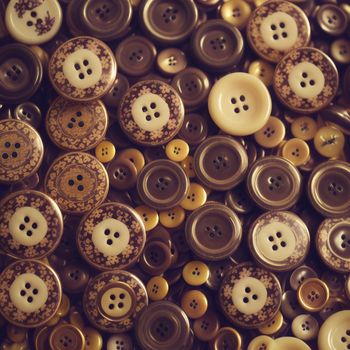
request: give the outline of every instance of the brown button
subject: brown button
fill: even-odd
[[[342,38],[341,38],[332,42],[330,49],[330,54],[335,63],[342,64],[349,64],[350,62],[350,41],[346,39]]]
[[[223,327],[221,328],[220,328],[214,339],[209,343],[209,349],[212,350],[222,350],[229,345],[231,350],[240,350],[242,345],[242,341],[240,333],[235,329],[230,327]]]
[[[304,312],[302,308],[299,305],[296,292],[292,290],[289,290],[284,293],[283,294],[282,298],[281,311],[284,317],[290,320],[292,320],[296,317]]]
[[[40,108],[35,104],[31,102],[24,102],[15,107],[14,114],[15,119],[21,120],[30,124],[33,128],[37,129],[41,123],[42,117]]]
[[[224,20],[218,19],[206,21],[199,26],[192,36],[191,43],[192,54],[199,65],[205,70],[217,72],[225,72],[232,71],[233,67],[238,64],[243,54],[244,42],[240,31],[234,26]]]
[[[0,204],[0,220],[2,224],[0,227],[0,245],[2,249],[14,256],[21,259],[41,259],[53,252],[60,242],[63,232],[63,220],[61,212],[56,203],[48,196],[43,193],[32,190],[26,190],[13,193],[3,199]]]
[[[344,275],[335,271],[330,270],[326,269],[327,270],[324,270],[321,276],[321,280],[326,284],[329,290],[330,294],[330,296],[343,298],[344,296]]]
[[[159,275],[166,271],[170,266],[172,262],[171,251],[169,245],[159,240],[152,240],[147,242],[142,252],[139,263],[139,266],[147,273],[154,276]]]
[[[52,350],[85,350],[85,339],[83,334],[80,329],[73,325],[68,323],[66,324],[61,324],[55,327],[52,331],[50,335],[49,340],[50,346]]]
[[[242,229],[241,224],[237,216],[231,209],[220,203],[213,202],[208,203],[193,211],[187,219],[185,229],[186,239],[189,246],[195,255],[203,259],[211,261],[221,260],[231,255],[238,247],[241,241]]]
[[[129,160],[134,164],[136,168],[138,173],[141,171],[145,164],[145,161],[143,153],[137,149],[133,148],[127,148],[120,152],[119,155],[120,158],[125,158]]]
[[[163,74],[168,75],[174,75],[178,73],[187,67],[187,59],[185,53],[179,49],[175,48],[166,48],[160,52],[157,57],[157,67]]]
[[[84,151],[94,148],[103,138],[106,132],[108,121],[108,115],[104,105],[100,100],[82,103],[68,100],[62,97],[58,97],[50,106],[49,110],[46,117],[45,124],[47,132],[51,140],[60,148],[69,151]]]
[[[236,212],[242,214],[246,214],[252,211],[254,207],[254,206],[250,199],[249,200],[249,196],[247,193],[245,186],[241,185],[231,190],[226,192],[225,197],[225,204],[227,205]]]
[[[202,341],[207,342],[213,339],[217,333],[219,329],[220,325],[219,321],[218,316],[214,311],[210,310],[209,310],[201,317],[196,319],[193,324],[193,328],[194,334],[198,339]]]
[[[50,348],[49,342],[49,338],[52,328],[47,326],[44,326],[37,329],[36,330],[33,337],[35,348],[37,350],[45,350]]]
[[[107,345],[107,349],[105,350],[134,350],[134,346],[133,341],[131,337],[128,333],[123,333],[121,334],[112,335],[108,338]]]
[[[109,163],[107,169],[110,185],[117,190],[128,190],[132,188],[136,185],[137,177],[137,170],[133,162],[126,158],[122,157],[117,157]]]
[[[317,278],[309,278],[304,281],[299,287],[297,291],[297,295],[300,306],[306,310],[310,312],[316,312],[322,310],[328,301],[329,297],[329,288],[324,282]]]
[[[104,167],[96,158],[89,154],[81,152],[71,152],[60,157],[55,160],[47,172],[44,184],[46,193],[57,202],[62,211],[77,214],[83,214],[99,204],[105,199],[107,194],[109,185],[107,173]]]
[[[83,292],[89,280],[89,274],[86,268],[83,266],[72,263],[67,265],[59,272],[59,276],[61,281],[63,290],[68,293],[74,294]]]
[[[142,28],[152,39],[161,44],[166,45],[177,44],[186,40],[194,29],[198,18],[198,13],[196,5],[193,1],[186,1],[182,0],[178,1],[172,0],[151,0],[149,1],[143,1],[139,8],[139,21]]]
[[[124,96],[120,104],[119,111],[119,123],[121,128],[128,137],[136,143],[146,146],[154,146],[166,143],[172,139],[178,132],[182,125],[184,116],[184,108],[181,99],[176,91],[170,85],[158,80],[146,80],[135,84],[130,88]]]
[[[234,324],[243,328],[253,329],[264,325],[274,318],[280,307],[282,296],[281,287],[279,282],[275,275],[268,271],[247,263],[243,263],[234,267],[225,274],[219,292],[219,298],[220,306],[225,316]]]
[[[348,162],[331,160],[322,163],[314,169],[309,179],[308,186],[308,195],[311,203],[318,212],[325,216],[332,217],[337,217],[347,215],[350,210],[350,167]]]
[[[235,265],[234,264],[232,260],[228,259],[225,260],[213,261],[208,262],[209,272],[209,277],[207,280],[205,285],[210,289],[215,291],[219,289],[222,279],[227,270],[228,270]]]
[[[115,81],[110,90],[103,96],[102,100],[105,104],[105,105],[109,107],[116,108],[120,105],[120,101],[126,92],[129,88],[129,82],[126,76],[120,73],[118,73]]]
[[[348,308],[347,304],[345,300],[340,298],[330,297],[330,298],[325,306],[319,313],[320,318],[324,321],[329,317],[334,314],[340,311],[344,310]],[[347,290],[344,291],[347,292]]]
[[[346,132],[350,127],[350,113],[346,108],[339,105],[332,105],[322,110],[319,114],[322,120],[328,123],[335,124],[342,131],[346,133]]]
[[[297,290],[300,285],[307,279],[312,278],[317,278],[318,276],[316,272],[310,267],[306,265],[302,265],[295,269],[291,274],[289,278],[289,283],[291,287],[293,290]]]
[[[117,68],[115,59],[113,54],[107,45],[100,40],[90,37],[83,36],[73,38],[67,41],[57,48],[51,57],[48,70],[50,81],[57,92],[68,99],[80,101],[87,101],[100,98],[109,91],[116,77],[116,72]]]
[[[0,121],[0,183],[9,183],[21,181],[35,174],[40,166],[43,158],[43,143],[37,131],[28,124],[22,121],[13,119],[5,119]]]
[[[208,132],[208,124],[207,119],[200,114],[194,113],[186,114],[184,120],[183,124],[178,134],[178,136],[187,142],[190,146],[198,144],[202,142],[207,138]]]
[[[348,15],[341,7],[335,4],[323,4],[318,8],[316,15],[317,23],[323,32],[329,35],[336,36],[343,34],[346,30],[349,22]]]
[[[293,206],[297,201],[301,194],[301,175],[295,166],[289,161],[277,156],[269,156],[257,160],[251,167],[247,176],[247,186],[249,194],[255,203],[260,207],[267,210],[284,210]]]
[[[203,141],[197,148],[194,155],[194,169],[198,179],[206,186],[212,189],[221,190],[228,190],[235,186],[243,180],[247,170],[248,164],[248,159],[247,154],[244,148],[239,142],[232,138],[227,136],[212,136]]]

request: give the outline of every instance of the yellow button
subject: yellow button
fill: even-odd
[[[246,1],[240,0],[229,0],[222,5],[220,9],[220,16],[226,21],[237,27],[238,29],[242,29],[246,27],[248,21],[251,13],[251,9],[249,5]]]
[[[72,307],[70,310],[69,315],[69,323],[73,324],[73,325],[82,330],[84,327],[84,321],[82,316],[79,311],[74,308],[76,307]]]
[[[194,210],[201,206],[206,202],[207,198],[207,194],[203,186],[200,185],[196,183],[190,183],[190,185],[188,191],[184,200],[180,203],[181,207],[185,209],[186,210]]]
[[[56,314],[57,316],[62,317],[66,316],[68,314],[70,307],[70,299],[66,296],[68,295],[62,294],[62,297],[61,302]]]
[[[193,156],[189,155],[184,159],[184,160],[180,162],[181,167],[182,167],[186,174],[189,178],[194,178],[196,175],[194,171],[193,164]]]
[[[330,294],[329,289],[325,282],[317,278],[310,278],[305,280],[299,287],[297,291],[297,295],[299,304],[306,310],[312,312],[317,312],[323,309],[327,303],[329,299]]]
[[[346,39],[342,38],[341,38],[332,42],[330,49],[331,57],[333,58],[336,63],[345,64],[349,64],[350,62],[350,41]]]
[[[179,226],[184,222],[185,218],[185,212],[183,208],[179,206],[176,206],[176,207],[166,210],[160,212],[159,217],[160,222],[164,227],[169,228],[174,228]]]
[[[18,343],[26,341],[27,337],[27,333],[28,333],[27,329],[13,325],[9,323],[6,328],[6,333],[8,338],[12,341],[16,343]]]
[[[145,164],[145,160],[143,154],[137,149],[133,148],[129,148],[122,151],[121,150],[120,157],[124,157],[131,161],[135,166],[137,170],[137,172],[140,172],[142,168],[143,168]]]
[[[200,318],[200,317],[204,315],[207,310],[208,306],[208,302],[206,296],[201,291],[197,290],[191,290],[186,292],[182,295],[181,302],[181,306],[189,318],[194,319]]]
[[[165,151],[166,154],[169,159],[176,162],[180,162],[184,160],[188,156],[189,152],[189,146],[184,140],[180,139],[173,139],[173,140],[169,142],[166,146]]]
[[[272,348],[274,344],[274,339],[266,335],[260,335],[262,336],[258,336],[251,340],[251,341],[248,346],[247,350],[260,350],[264,349],[264,350],[268,349],[272,349]]]
[[[272,85],[273,79],[274,68],[271,64],[264,60],[261,59],[251,62],[248,68],[248,73],[253,75],[260,79],[264,84],[268,87]]]
[[[304,164],[309,160],[310,154],[310,150],[308,144],[304,141],[300,139],[296,138],[294,138],[289,140],[283,145],[282,150],[282,156],[290,161],[296,166],[300,166]]]
[[[330,158],[339,156],[344,148],[345,140],[344,134],[337,128],[332,126],[325,126],[320,128],[315,135],[314,140],[314,145],[319,154],[323,155],[322,156]]]
[[[278,146],[283,140],[285,136],[285,127],[283,123],[279,118],[271,116],[266,123],[263,128],[258,131],[254,134],[255,141],[261,146],[265,148],[273,148]]]
[[[148,282],[146,287],[148,296],[152,301],[156,301],[164,299],[168,293],[169,287],[167,280],[161,276],[153,276]]]
[[[284,350],[311,350],[311,348],[303,341],[297,338],[293,337],[283,337],[275,339],[273,349]]]
[[[115,156],[116,152],[115,146],[109,141],[105,140],[101,142],[97,146],[95,150],[95,155],[98,160],[103,163],[107,163],[111,161]]]
[[[199,286],[203,284],[208,280],[209,276],[209,270],[208,266],[204,263],[200,261],[191,261],[184,266],[182,274],[183,278],[187,284],[191,285],[192,286]]]
[[[157,211],[147,206],[143,205],[135,208],[135,209],[140,216],[145,226],[146,231],[150,231],[151,230],[158,225],[159,217]]]
[[[262,327],[258,328],[259,332],[265,335],[272,335],[278,332],[281,328],[283,324],[283,316],[281,312],[279,310],[275,316],[274,316],[272,320],[270,320],[267,324]]]
[[[318,128],[316,121],[310,117],[306,116],[302,116],[293,120],[291,126],[291,132],[294,137],[297,138],[301,139],[305,141],[308,141],[314,138]]]
[[[85,346],[84,350],[101,350],[101,349],[103,345],[103,340],[101,335],[97,330],[93,328],[88,327],[82,330],[85,338]]]

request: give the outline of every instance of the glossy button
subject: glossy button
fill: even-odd
[[[165,152],[168,158],[173,161],[176,162],[180,162],[182,161],[188,156],[189,152],[189,146],[184,140],[180,139],[173,139],[166,145]]]
[[[319,128],[314,137],[314,145],[316,149],[322,156],[330,158],[333,157],[338,157],[343,150],[345,143],[345,139],[344,135],[338,128],[331,126],[326,126]]]
[[[158,223],[159,219],[159,217],[157,211],[144,205],[135,208],[135,210],[140,216],[144,224],[146,231],[149,231],[156,227]]]
[[[55,327],[52,331],[49,338],[50,345],[52,350],[85,350],[85,339],[83,333],[75,326],[71,324],[62,324]]]
[[[276,333],[280,330],[283,325],[283,321],[284,321],[282,313],[279,311],[274,317],[273,319],[269,321],[266,325],[263,326],[258,329],[260,333],[267,335],[272,335]]]
[[[336,36],[343,34],[346,30],[348,26],[349,19],[348,15],[341,7],[334,4],[324,4],[317,10],[316,16],[317,22],[322,31],[329,35]]]
[[[248,68],[248,73],[257,77],[258,78],[268,87],[272,85],[273,78],[274,68],[272,65],[267,62],[263,60],[257,60],[250,63],[250,64]]]
[[[196,319],[193,324],[193,330],[195,335],[199,340],[204,341],[209,341],[213,339],[217,333],[219,329],[220,323],[219,325],[219,320],[217,315],[214,311],[210,310],[209,310],[201,317]]]
[[[330,49],[330,52],[331,56],[336,63],[345,64],[349,64],[350,62],[350,41],[346,39],[342,38],[341,38],[332,42]]]
[[[109,91],[102,97],[102,101],[104,102],[106,106],[114,108],[118,107],[121,99],[129,88],[129,82],[126,76],[118,72],[116,79],[113,84]]]
[[[136,184],[137,178],[137,170],[133,162],[126,158],[122,157],[117,157],[108,164],[107,170],[110,183],[110,186],[118,190],[129,190],[133,188]]]
[[[164,210],[159,213],[159,220],[162,225],[167,228],[175,228],[179,226],[184,222],[186,214],[185,215],[185,210],[180,206],[176,206],[173,208],[169,208],[171,209]]]
[[[157,67],[163,74],[168,75],[175,75],[180,72],[187,67],[187,59],[185,53],[179,49],[175,48],[166,48],[160,52],[157,57]]]
[[[248,21],[251,14],[251,10],[250,6],[247,1],[241,0],[231,0],[225,2],[220,8],[220,16],[226,21],[237,27],[238,29],[242,30],[246,26]]]
[[[308,144],[303,140],[297,138],[293,138],[284,143],[282,147],[282,156],[286,159],[293,163],[295,166],[299,166],[303,165],[307,163],[310,157],[310,150]]]
[[[232,190],[226,192],[225,197],[225,204],[235,211],[236,212],[242,214],[246,214],[250,212],[251,212],[254,207],[254,206],[249,197],[246,190],[245,191],[245,186],[239,185],[241,186],[236,187]]]
[[[79,293],[83,292],[89,280],[89,274],[86,268],[82,266],[75,263],[71,263],[73,264],[68,264],[59,272],[59,276],[61,281],[63,290],[70,294]]]
[[[37,129],[41,123],[41,121],[42,117],[40,108],[35,104],[30,102],[25,102],[16,106],[16,107],[13,113],[15,118],[22,121],[26,122],[32,126],[33,128]]]
[[[178,134],[178,136],[186,141],[190,145],[196,145],[200,143],[205,140],[208,134],[208,125],[207,121],[205,117],[199,114],[195,113],[187,114],[186,113],[183,124]]]
[[[191,290],[182,294],[181,301],[181,307],[185,312],[189,318],[194,319],[196,319],[203,316],[207,310],[208,304],[207,298],[206,297],[204,293],[198,290]]]
[[[196,175],[194,171],[193,164],[193,156],[187,156],[184,160],[180,162],[180,166],[182,167],[186,174],[190,179],[195,177]]]
[[[160,276],[153,276],[147,283],[147,290],[148,296],[152,301],[156,301],[161,300],[165,298],[169,290],[169,286],[167,280],[164,278]]]
[[[170,266],[172,262],[171,258],[171,251],[169,245],[159,240],[151,240],[147,242],[142,252],[141,257],[139,263],[140,267],[147,273],[154,276],[159,275],[165,272]]]
[[[278,146],[283,140],[285,136],[285,127],[283,123],[279,118],[271,116],[263,127],[254,134],[255,141],[261,146],[267,148],[273,148]]]
[[[135,166],[138,173],[141,171],[145,164],[145,161],[143,153],[137,149],[133,148],[127,148],[129,149],[124,149],[124,150],[120,152],[119,157],[121,158],[125,158],[131,161]]]
[[[275,341],[274,343],[274,339],[266,335],[260,335],[251,340],[248,346],[247,350],[255,350],[268,349],[273,348]]]
[[[11,324],[7,324],[6,331],[7,337],[12,341],[16,343],[18,343],[26,341],[28,334],[28,330],[24,328],[19,327]]]
[[[329,297],[329,289],[326,283],[317,278],[309,278],[304,281],[299,287],[297,291],[297,295],[299,303],[305,310],[312,312],[316,312],[322,310],[328,301]]]
[[[190,183],[190,185],[187,193],[185,198],[180,204],[184,209],[189,210],[194,210],[198,208],[203,205],[206,201],[207,197],[207,194],[204,188],[200,185],[196,183]]]
[[[307,314],[303,314],[298,316],[293,320],[291,327],[292,332],[294,336],[304,341],[309,341],[314,339],[317,337],[319,329],[318,321],[311,315]]]
[[[242,342],[240,333],[235,329],[230,327],[224,327],[220,328],[214,339],[210,342],[209,347],[210,350],[218,350],[225,349],[225,348],[229,343],[229,345],[233,350],[237,350],[241,349]]]
[[[184,266],[182,273],[182,275],[186,283],[192,286],[199,286],[205,283],[209,277],[209,270],[208,266],[204,263],[200,261],[191,261]]]
[[[133,350],[134,346],[133,341],[131,337],[128,333],[121,333],[123,334],[118,334],[110,336],[107,342],[107,350]]]
[[[101,41],[90,37],[82,36],[70,39],[57,48],[51,57],[48,70],[50,81],[57,92],[68,99],[79,101],[87,101],[99,98],[109,91],[116,77],[116,72],[117,68],[115,59],[113,54],[107,45]]]
[[[297,290],[300,285],[307,279],[312,278],[317,278],[318,276],[314,269],[306,265],[302,265],[295,269],[291,274],[289,278],[289,283],[291,287],[293,290]]]
[[[284,317],[288,319],[288,320],[292,320],[296,317],[304,312],[302,308],[299,305],[297,298],[296,292],[293,290],[287,290],[287,291],[283,293],[282,298],[281,311]]]
[[[102,163],[107,163],[111,161],[114,157],[116,153],[116,151],[115,147],[112,142],[111,142],[107,140],[103,140],[96,146],[95,153],[96,158]]]
[[[293,350],[311,350],[311,349],[305,342],[300,339],[293,337],[280,337],[275,340],[275,345],[276,349]]]
[[[310,117],[306,116],[302,116],[295,119],[293,121],[291,125],[291,132],[295,138],[297,138],[306,141],[313,139],[317,131],[318,127],[316,121]]]
[[[103,345],[103,340],[101,335],[98,331],[93,328],[88,327],[83,329],[83,333],[85,340],[85,350],[101,350]]]

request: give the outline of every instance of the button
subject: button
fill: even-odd
[[[322,156],[330,158],[339,156],[343,150],[345,143],[345,139],[344,135],[338,128],[331,126],[326,126],[319,128],[314,137],[314,145],[316,149]]]
[[[231,72],[235,65],[239,63],[243,54],[244,46],[243,38],[238,28],[229,23],[224,20],[218,19],[212,19],[204,22],[194,31],[191,40],[191,46],[192,54],[196,62],[207,71],[220,72]]]
[[[246,214],[252,211],[253,207],[253,204],[250,199],[246,191],[245,186],[239,185],[241,186],[236,187],[232,190],[226,192],[225,197],[225,204],[236,212],[242,214]]]
[[[196,183],[190,183],[190,185],[187,193],[185,198],[180,204],[185,210],[189,210],[191,211],[203,206],[207,199],[207,194],[204,188],[200,185]]]
[[[326,122],[327,125],[332,125],[336,127],[343,132],[343,133],[348,134],[347,129],[349,128],[350,124],[350,115],[348,111],[345,107],[338,105],[331,105],[320,112],[319,114],[322,120],[322,121]]]
[[[168,293],[169,289],[169,286],[167,281],[164,277],[160,276],[153,276],[147,283],[147,288],[146,286],[148,297],[153,301],[158,301],[164,299]]]
[[[220,328],[214,339],[210,342],[209,346],[210,350],[216,350],[225,349],[225,347],[229,344],[232,350],[240,350],[242,345],[242,343],[241,336],[239,332],[233,328],[229,327],[224,327]]]
[[[330,297],[324,309],[319,312],[319,315],[324,322],[328,317],[329,317],[335,313],[342,310],[347,309],[347,305],[345,300],[343,299],[338,298],[334,297]],[[347,292],[346,289],[345,292]]]
[[[216,202],[213,202],[205,204],[192,212],[187,219],[185,228],[186,240],[190,248],[196,256],[205,260],[213,261],[222,260],[226,258],[236,251],[240,243],[242,234],[242,229],[241,224],[236,214],[230,209],[224,205]]]
[[[59,31],[62,21],[62,11],[59,2],[55,0],[50,0],[41,2],[39,1],[31,3],[11,0],[7,6],[6,10],[5,19],[7,29],[12,37],[17,41],[31,45],[42,44],[52,39]]]
[[[173,76],[180,72],[186,68],[188,63],[187,58],[184,52],[177,48],[166,48],[159,52],[157,59],[157,66],[161,73],[165,75],[169,75]]]
[[[180,139],[173,139],[166,145],[165,152],[168,158],[173,161],[176,162],[180,162],[182,161],[188,156],[189,152],[189,146],[184,140]]]
[[[69,99],[79,101],[87,101],[100,98],[109,91],[116,77],[116,72],[117,68],[115,59],[113,54],[107,45],[98,39],[89,37],[82,36],[73,38],[60,45],[52,55],[49,64],[48,71],[50,80],[52,85],[59,94]]]
[[[84,311],[88,319],[95,328],[111,333],[120,333],[125,332],[133,328],[135,320],[148,303],[147,293],[145,288],[141,281],[134,275],[124,270],[115,270],[112,272],[106,272],[99,274],[92,279],[85,290],[83,300]]]
[[[294,49],[299,47],[308,46],[310,38],[310,25],[307,16],[298,6],[286,1],[273,0],[256,8],[250,17],[247,27],[247,36],[249,44],[258,55],[267,60],[273,62],[279,62],[285,54]]]
[[[343,274],[337,273],[337,272],[326,269],[325,269],[321,275],[321,279],[327,286],[329,290],[331,296],[336,297],[344,297],[344,278]]]
[[[323,309],[328,301],[329,297],[329,290],[328,286],[324,282],[317,278],[308,278],[300,285],[297,291],[297,295],[299,303],[306,311],[313,312],[317,312]]]
[[[209,309],[202,317],[198,318],[194,321],[193,326],[194,335],[201,341],[207,342],[213,339],[216,335],[218,331],[220,326],[218,317],[216,313]]]
[[[35,174],[38,170],[42,162],[43,156],[43,144],[38,132],[27,123],[13,119],[5,119],[0,121],[0,182],[7,183],[19,182]]]
[[[145,272],[153,276],[162,274],[169,268],[172,262],[171,259],[172,258],[170,249],[169,245],[168,245],[163,242],[159,240],[153,240],[148,242],[147,242],[145,246],[140,258],[139,265]]]
[[[111,88],[102,98],[102,100],[106,106],[114,108],[115,108],[119,107],[120,101],[126,92],[129,88],[129,82],[126,76],[118,72],[116,79],[113,84]]]
[[[240,136],[244,136],[252,134],[261,129],[266,123],[270,115],[272,106],[270,94],[263,82],[254,76],[243,72],[229,74],[223,77],[216,82],[210,92],[208,100],[208,106],[210,115],[214,122],[222,131],[231,135]]]
[[[51,140],[61,149],[69,151],[82,151],[94,148],[103,138],[107,131],[108,119],[108,115],[105,107],[100,100],[82,103],[68,100],[62,97],[58,97],[50,106],[45,122],[46,130]]]
[[[303,341],[297,338],[291,337],[283,337],[275,339],[275,345],[276,349],[291,350],[311,350],[311,348]]]
[[[33,52],[26,46],[22,44],[14,43],[16,44],[4,45],[0,48],[0,99],[5,103],[16,104],[30,99],[38,89],[41,83],[43,74],[43,68],[41,62]]]
[[[283,144],[282,149],[282,156],[286,159],[293,163],[295,166],[299,166],[303,165],[307,163],[310,157],[310,150],[308,144],[304,141],[300,139],[296,138],[292,138]]]
[[[184,104],[186,110],[191,110],[199,108],[206,104],[208,95],[210,90],[211,86],[208,76],[201,70],[197,68],[193,67],[189,67],[184,69],[173,77],[171,84],[173,87],[179,94]]]
[[[326,107],[332,100],[337,92],[339,79],[337,69],[333,62],[328,56],[318,49],[308,47],[296,49],[287,54],[278,64],[274,73],[274,89],[276,94],[280,101],[290,109],[300,113],[312,113]]]
[[[302,265],[295,269],[291,274],[289,278],[289,283],[291,287],[293,290],[297,290],[300,285],[307,279],[312,278],[317,278],[318,276],[314,269],[306,265]]]
[[[37,129],[41,123],[42,118],[40,109],[36,104],[29,102],[25,102],[18,105],[13,112],[15,119],[21,120],[30,124],[33,128]]]
[[[227,270],[229,270],[234,264],[231,259],[227,259],[225,260],[211,261],[207,263],[207,264],[209,268],[209,276],[205,284],[208,288],[215,291],[219,289],[222,279]]]
[[[198,290],[190,290],[182,294],[181,301],[181,307],[185,312],[189,318],[194,319],[196,319],[203,316],[207,310],[208,306],[208,302],[206,297],[204,293]]]
[[[178,136],[186,141],[190,145],[196,145],[200,143],[206,139],[208,134],[208,124],[206,118],[199,114],[195,113],[187,114],[186,113],[183,124],[178,134]]]
[[[14,262],[6,267],[0,275],[0,288],[2,291],[2,296],[0,302],[0,311],[2,315],[8,322],[21,327],[35,328],[49,321],[56,313],[59,307],[62,293],[59,279],[54,270],[41,262],[34,260],[22,260]]]
[[[193,162],[193,156],[188,155],[184,160],[180,162],[180,165],[183,169],[188,177],[191,179],[195,177],[196,177],[196,175],[194,171]]]
[[[85,340],[85,346],[84,350],[101,350],[103,345],[103,340],[101,335],[98,331],[93,328],[88,327],[83,329],[83,333]]]
[[[66,294],[62,294],[62,297],[60,305],[55,316],[62,317],[63,317],[67,316],[70,308],[70,300]]]
[[[241,30],[245,28],[251,14],[251,8],[248,2],[241,0],[231,0],[225,2],[220,8],[220,14],[221,18],[235,26]]]
[[[2,249],[12,255],[20,259],[41,259],[53,252],[60,242],[63,232],[63,220],[61,212],[56,203],[49,197],[43,193],[32,190],[26,190],[13,193],[5,197],[0,204],[0,220],[2,224],[0,228],[0,244]]]
[[[203,284],[208,280],[209,276],[209,270],[208,266],[204,263],[200,261],[191,261],[184,266],[182,273],[183,278],[187,284],[191,285],[192,286],[199,286]]]
[[[50,346],[52,350],[85,350],[85,339],[83,334],[80,329],[75,326],[71,324],[60,324],[53,329],[51,333],[49,338]]]
[[[154,146],[164,144],[171,140],[178,132],[182,125],[184,116],[184,108],[181,99],[175,90],[167,84],[158,80],[147,80],[138,82],[130,88],[124,96],[120,104],[119,113],[119,124],[124,133],[133,141],[138,144],[146,146]]]
[[[122,158],[126,158],[132,162],[135,166],[138,173],[141,171],[145,164],[145,162],[144,155],[138,149],[134,148],[127,148],[129,149],[124,149],[124,150],[120,152],[119,157]]]
[[[225,274],[219,290],[219,300],[220,306],[225,316],[234,324],[243,328],[252,329],[260,327],[271,321],[280,308],[282,295],[281,288],[278,280],[275,275],[268,271],[250,264],[244,263],[234,267]]]
[[[121,333],[123,334],[118,334],[110,336],[107,342],[107,350],[132,350],[134,349],[134,345],[131,336],[127,333]]]
[[[135,208],[135,210],[140,216],[142,220],[145,227],[146,231],[149,231],[156,227],[158,223],[159,219],[159,217],[157,211],[144,205]]]
[[[189,186],[189,181],[183,169],[176,163],[169,160],[155,160],[155,161],[148,163],[142,170],[138,176],[137,181],[137,191],[143,202],[150,207],[160,210],[164,210],[172,208],[179,204],[185,197]]]
[[[330,54],[335,63],[344,64],[349,64],[350,62],[350,41],[346,39],[342,38],[341,38],[332,42],[330,49]]]
[[[350,208],[350,167],[348,163],[340,161],[328,161],[320,164],[314,169],[309,179],[308,186],[308,195],[311,203],[318,212],[325,216],[334,217],[348,215]]]
[[[296,292],[293,290],[287,290],[287,291],[283,293],[282,298],[281,311],[284,317],[288,319],[288,320],[292,320],[296,317],[304,312],[304,311],[299,305]]]
[[[272,85],[273,79],[274,67],[270,64],[264,60],[259,59],[261,60],[256,60],[251,63],[250,64],[248,68],[248,73],[257,77],[258,78],[268,87]]]
[[[323,32],[329,35],[336,36],[343,34],[346,30],[349,22],[348,18],[348,14],[339,6],[335,4],[322,4],[317,11],[316,16],[317,23]]]
[[[149,1],[143,1],[139,8],[139,23],[143,30],[155,41],[163,45],[171,45],[183,42],[188,38],[195,27],[198,19],[198,13],[196,5],[193,1],[159,0],[153,0]]]
[[[274,343],[274,339],[268,336],[264,335],[260,335],[252,339],[249,344],[247,350],[257,350],[268,349],[273,348],[275,341]]]
[[[23,342],[27,340],[28,332],[28,330],[27,329],[16,326],[9,323],[8,323],[6,327],[6,334],[9,339],[14,342],[17,343]]]
[[[63,290],[66,292],[71,294],[83,292],[89,280],[89,274],[86,268],[82,266],[75,263],[73,263],[66,266],[59,272],[59,276],[61,281]]]
[[[136,184],[137,178],[137,170],[133,162],[126,158],[122,157],[117,157],[109,163],[107,169],[110,185],[117,190],[129,190],[133,188]]]
[[[303,116],[295,119],[293,121],[291,125],[291,133],[292,133],[294,137],[305,141],[309,141],[313,139],[316,133],[318,128],[317,124],[314,119],[311,118],[307,116]]]
[[[52,328],[47,326],[43,326],[34,333],[34,339],[35,349],[40,350],[44,350],[49,348],[50,347],[49,342],[49,338]]]
[[[141,36],[136,35],[134,36],[130,36],[123,40],[117,47],[115,54],[119,69],[128,76],[140,76],[147,75],[151,71],[154,64],[157,52],[156,48],[153,43],[146,38]]]
[[[98,160],[102,163],[107,163],[113,160],[114,156],[115,158],[116,151],[115,147],[112,142],[111,142],[107,140],[103,140],[96,146],[95,151],[95,155]]]
[[[82,214],[90,210],[102,202],[106,197],[108,190],[109,183],[107,173],[104,167],[96,158],[89,154],[81,152],[70,152],[56,159],[52,164],[47,172],[44,183],[45,187],[45,192],[53,199],[57,202],[62,211],[77,214]]]
[[[276,315],[265,325],[261,327],[258,328],[259,332],[266,335],[272,335],[277,333],[282,328],[283,324],[283,316],[281,312],[279,310]]]
[[[180,206],[176,206],[174,207],[166,210],[160,211],[159,216],[159,220],[162,225],[167,228],[174,228],[178,227],[184,222],[186,214],[185,215],[185,210]]]
[[[297,316],[293,321],[291,327],[292,332],[294,336],[304,341],[310,341],[316,338],[318,334],[319,328],[318,322],[312,315],[308,314],[304,314]]]
[[[293,206],[299,198],[301,193],[301,175],[295,166],[289,161],[277,156],[268,156],[260,159],[253,163],[247,175],[247,187],[250,196],[257,205],[262,208],[268,210],[284,210]]]
[[[257,143],[261,146],[265,148],[272,148],[276,147],[284,140],[285,134],[285,127],[283,123],[279,118],[271,116],[263,127],[254,134],[254,138]]]

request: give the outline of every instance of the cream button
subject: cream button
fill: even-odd
[[[319,329],[318,321],[311,315],[309,314],[302,314],[294,318],[294,319],[291,326],[291,329],[294,336],[304,341],[309,341],[315,339],[317,336]]]
[[[120,318],[128,314],[132,308],[133,304],[132,296],[125,289],[118,287],[108,289],[102,296],[101,299],[101,306],[105,314],[111,317],[116,318]]]
[[[291,337],[283,337],[275,339],[275,342],[273,350],[311,350],[311,348],[303,341],[297,338]]]
[[[274,339],[266,335],[262,335],[254,338],[249,344],[247,350],[270,350],[274,349],[274,343],[275,345]]]

